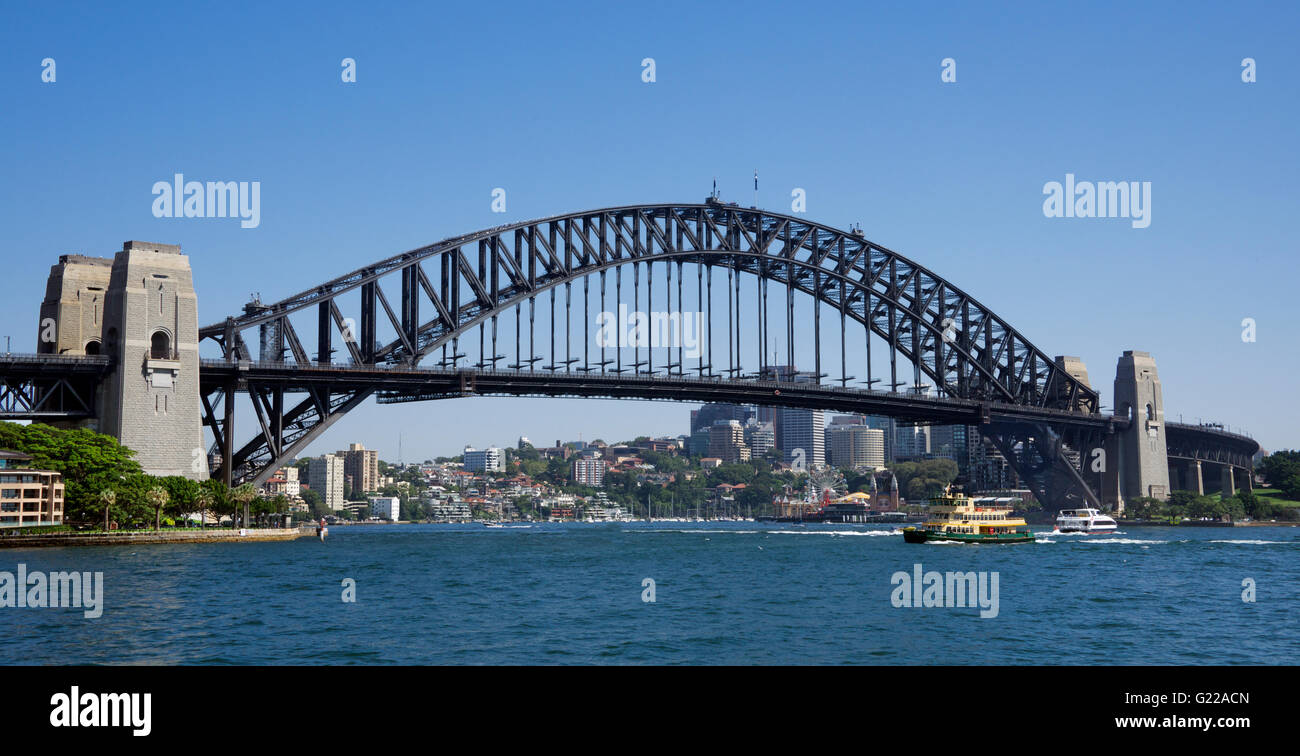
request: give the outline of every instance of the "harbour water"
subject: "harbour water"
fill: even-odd
[[[32,549],[0,551],[0,570],[103,572],[103,616],[92,620],[75,608],[0,608],[0,636],[6,639],[2,664],[1083,664],[1295,664],[1300,654],[1300,528],[1122,527],[1116,535],[1054,535],[1039,526],[1037,542],[1003,546],[904,543],[897,526],[634,522],[597,524],[403,525],[333,528],[325,543],[310,538],[287,542]],[[975,607],[897,607],[893,575],[913,572],[919,563],[923,571],[997,573],[998,612],[985,619]],[[348,579],[355,582],[355,602],[343,601]],[[1254,585],[1254,601],[1243,601],[1244,581]]]

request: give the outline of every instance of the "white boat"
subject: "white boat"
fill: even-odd
[[[1087,533],[1106,532],[1114,532],[1117,527],[1115,520],[1108,516],[1101,514],[1097,509],[1086,508],[1082,509],[1061,510],[1056,521],[1056,528],[1060,533],[1075,532]]]

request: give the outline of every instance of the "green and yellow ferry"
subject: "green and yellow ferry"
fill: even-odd
[[[1035,538],[1024,519],[1011,516],[1013,507],[993,501],[967,498],[963,493],[951,493],[950,487],[946,487],[943,496],[937,498],[929,508],[929,517],[921,527],[907,527],[903,529],[904,540],[908,543],[923,543],[929,541],[952,541],[964,543],[1011,543],[1032,542]]]

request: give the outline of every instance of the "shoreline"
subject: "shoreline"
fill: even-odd
[[[284,541],[316,536],[315,526],[300,528],[278,528],[248,529],[242,534],[237,530],[228,529],[160,531],[116,534],[99,532],[87,533],[62,533],[0,536],[0,549],[44,547],[120,545],[171,543],[265,542]]]

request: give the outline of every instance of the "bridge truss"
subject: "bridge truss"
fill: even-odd
[[[205,361],[203,373],[204,423],[213,434],[218,476],[233,482],[263,480],[370,395],[384,403],[486,393],[661,398],[664,381],[675,385],[674,399],[696,383],[712,384],[711,396],[729,395],[749,403],[789,406],[797,392],[813,393],[809,401],[861,412],[882,411],[909,423],[971,417],[1042,497],[1097,500],[1081,466],[1082,452],[1111,428],[1116,419],[1098,414],[1098,396],[976,299],[931,271],[851,231],[842,231],[795,217],[712,201],[702,204],[627,206],[589,211],[501,226],[448,239],[383,260],[275,303],[251,303],[242,315],[200,329],[200,338],[218,345],[226,369]],[[609,311],[701,313],[703,340],[692,355],[684,344],[617,348],[593,342],[593,303]],[[243,396],[250,402],[258,424],[248,441],[235,438],[235,405]],[[431,362],[422,385],[398,373],[421,371],[420,362]],[[382,370],[362,384],[339,374]],[[945,401],[961,403],[960,411],[934,410]]]

